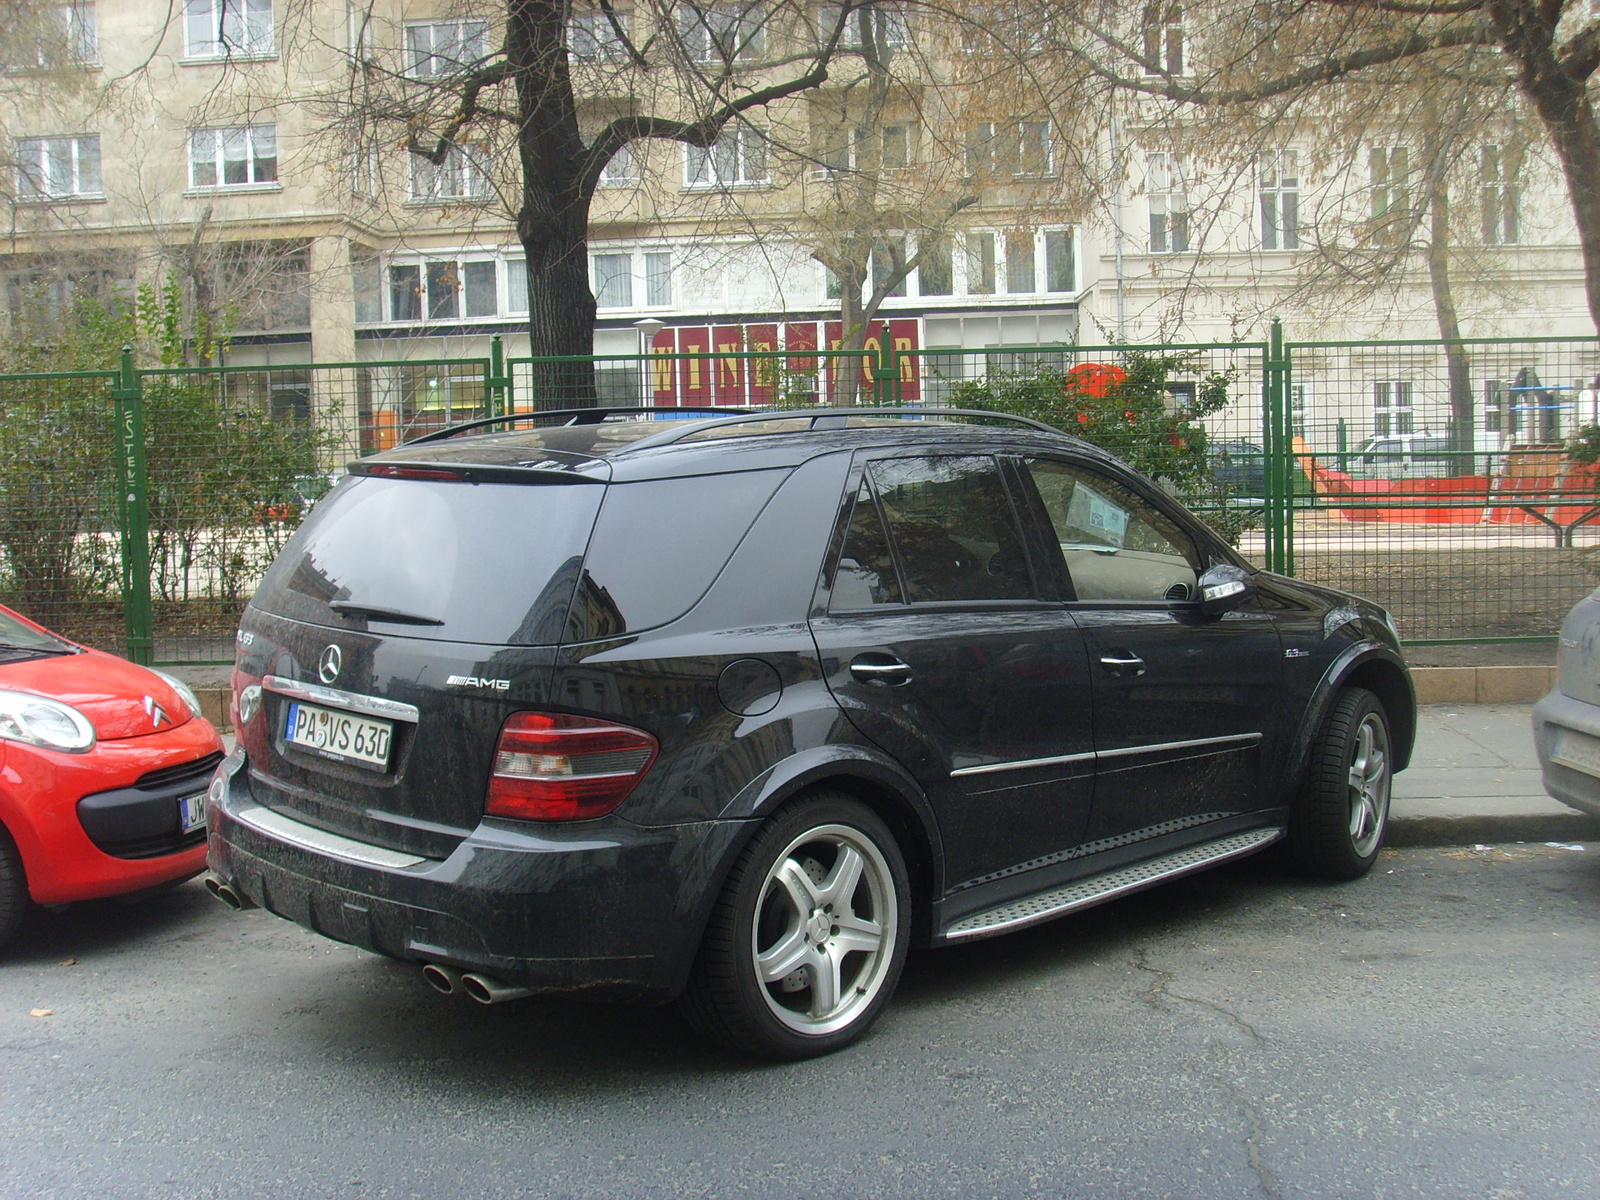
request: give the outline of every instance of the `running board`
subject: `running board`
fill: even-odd
[[[941,940],[948,942],[991,936],[1032,925],[1254,852],[1281,838],[1282,829],[1255,829],[1144,861],[968,916],[946,930]]]

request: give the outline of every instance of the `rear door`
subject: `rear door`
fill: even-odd
[[[1096,463],[1042,456],[1023,460],[1022,469],[1051,525],[1074,595],[1068,606],[1085,638],[1094,694],[1094,743],[1097,765],[1093,810],[1085,841],[1123,844],[1201,826],[1262,807],[1271,794],[1262,775],[1280,731],[1282,655],[1273,617],[1255,605],[1212,619],[1200,614],[1196,589],[1198,575],[1208,564],[1203,540],[1180,519],[1125,478]]]
[[[1092,712],[1084,642],[1074,622],[1036,579],[1013,499],[994,456],[954,449],[867,457],[856,465],[847,502],[848,519],[828,568],[812,626],[830,686],[854,725],[912,772],[936,809],[945,850],[947,882],[953,886],[1072,849],[1080,842],[1092,795]]]

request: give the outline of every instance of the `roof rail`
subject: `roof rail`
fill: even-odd
[[[844,428],[848,418],[864,416],[892,416],[942,419],[949,416],[979,418],[1008,422],[1060,436],[1064,431],[1038,420],[1018,415],[987,410],[951,408],[916,408],[900,406],[875,408],[859,407],[767,410],[741,413],[714,420],[697,422],[690,428],[665,430],[636,441],[626,448],[630,452],[673,443],[691,435],[701,434],[708,430],[760,422],[810,418],[812,431]]]
[[[517,412],[456,423],[407,440],[403,445],[409,445],[447,439],[462,433],[495,425],[528,420],[566,417],[564,425],[575,426],[601,423],[612,415],[668,413],[675,414],[698,413],[722,416],[748,414],[750,409],[739,407],[681,406],[600,406],[568,409]]]

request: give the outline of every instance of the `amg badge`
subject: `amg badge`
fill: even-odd
[[[506,679],[500,679],[461,675],[450,675],[445,682],[447,686],[479,687],[499,691],[507,691],[510,686],[510,681]]]

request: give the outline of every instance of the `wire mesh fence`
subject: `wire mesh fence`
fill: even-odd
[[[583,360],[479,359],[146,370],[67,375],[0,376],[0,600],[86,643],[161,662],[228,661],[238,615],[272,558],[349,461],[462,421],[590,406],[656,407],[660,418],[722,408],[888,405],[911,408],[1000,407],[1019,390],[1053,397],[1049,420],[1100,438],[1092,420],[1133,422],[1153,411],[1184,420],[1220,395],[1226,401],[1189,424],[1202,426],[1207,492],[1182,491],[1185,499],[1262,565],[1368,596],[1391,609],[1409,641],[1553,637],[1566,610],[1600,581],[1600,480],[1570,456],[1565,439],[1600,418],[1600,343],[1593,339],[1407,343],[1291,343],[1124,347],[1033,346],[913,349],[891,329],[856,352],[837,349],[815,333],[753,329],[728,342],[666,331],[646,353]],[[1134,405],[1136,386],[1159,392],[1155,409]]]
[[[1600,493],[1594,470],[1571,460],[1566,442],[1578,428],[1595,423],[1600,343],[1591,338],[1408,343],[1310,343],[1290,345],[1284,402],[1296,478],[1292,524],[1293,571],[1297,576],[1364,594],[1391,609],[1409,641],[1552,637],[1568,609],[1600,581]]]

